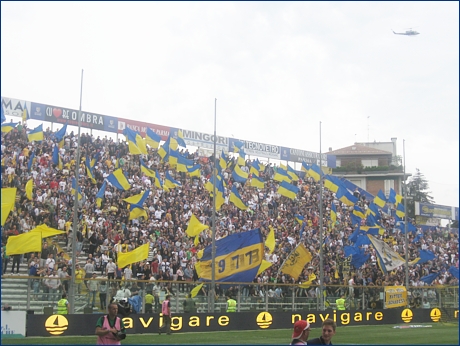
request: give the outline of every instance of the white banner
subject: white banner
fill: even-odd
[[[1,311],[1,337],[4,338],[10,336],[15,336],[19,335],[26,336],[26,311]]]

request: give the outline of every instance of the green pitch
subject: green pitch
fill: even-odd
[[[423,325],[432,327],[399,329],[393,329],[394,325],[338,327],[333,341],[334,345],[343,344],[359,344],[363,345],[396,344],[444,344],[459,345],[459,324],[439,324],[433,323]],[[286,345],[290,343],[291,330],[272,330],[268,330],[219,332],[195,333],[174,333],[170,335],[147,334],[137,335],[128,335],[126,340],[122,341],[122,344],[197,344],[277,344]],[[95,345],[97,336],[80,336],[68,337],[58,336],[60,337],[18,338],[12,339],[2,338],[1,344],[58,344],[62,345],[69,344],[88,344]],[[320,336],[320,328],[312,328],[310,334],[311,338]]]

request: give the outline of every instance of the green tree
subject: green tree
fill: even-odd
[[[407,204],[408,208],[408,215],[413,218],[415,217],[415,207],[414,202],[419,202],[431,204],[435,203],[434,199],[430,194],[428,182],[423,174],[417,167],[416,172],[413,177],[409,180],[406,193],[408,198]]]

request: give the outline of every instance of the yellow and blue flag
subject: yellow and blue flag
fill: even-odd
[[[3,123],[1,126],[1,132],[3,133],[7,133],[11,131],[16,127],[18,123],[15,123],[12,122],[8,123]]]
[[[62,169],[62,163],[60,159],[59,153],[59,149],[57,144],[55,145],[54,145],[52,157],[52,163],[60,169]]]
[[[400,202],[397,206],[396,210],[396,214],[399,218],[403,218],[405,216],[405,212],[404,205],[401,203]]]
[[[155,170],[155,186],[159,189],[163,190],[163,183],[161,179],[161,177],[157,170]]]
[[[166,170],[165,175],[165,179],[164,186],[166,186],[168,188],[172,188],[181,187],[182,185],[182,184],[171,177],[168,170]]]
[[[366,232],[368,233],[366,234],[377,235],[383,235],[385,230],[381,227],[377,226],[360,226],[360,230]]]
[[[61,148],[63,148],[64,144],[64,138],[66,134],[67,128],[67,124],[65,124],[62,128],[55,133],[54,132],[54,137],[55,137],[58,143],[58,147]]]
[[[352,214],[358,217],[358,218],[363,219],[365,218],[364,212],[358,205],[354,205],[352,213],[354,213]]]
[[[265,187],[265,183],[263,179],[255,175],[252,175],[251,179],[251,183],[250,184],[252,187],[256,187],[260,189],[263,189]]]
[[[92,169],[91,164],[89,156],[90,155],[86,156],[85,165],[87,174],[90,180],[93,184],[96,184],[97,182],[95,178],[94,179],[93,168]]]
[[[331,210],[330,214],[331,220],[334,224],[335,223],[337,219],[337,212],[335,203],[331,203]]]
[[[297,222],[301,225],[304,223],[304,217],[302,215],[296,214],[294,215]]]
[[[119,190],[129,190],[131,186],[130,185],[127,178],[126,177],[122,170],[123,169],[117,169],[106,178],[109,183],[113,186]]]
[[[313,163],[308,172],[308,176],[309,175],[313,178],[315,182],[318,182],[323,174],[320,167],[318,165],[314,164]]]
[[[297,280],[302,271],[306,264],[310,262],[312,258],[312,256],[303,243],[300,243],[289,255],[282,265],[280,269],[281,273],[287,274]]]
[[[306,173],[308,173],[309,169],[310,171],[310,167],[307,163],[303,162],[302,163],[301,170],[305,172]]]
[[[232,176],[235,181],[240,183],[244,184],[248,178],[248,173],[244,172],[239,166],[238,163],[237,165],[235,165],[233,173],[232,171]]]
[[[201,177],[201,165],[199,164],[192,166],[187,166],[187,171],[191,177]]]
[[[200,284],[193,288],[190,292],[190,297],[193,298],[197,296],[199,292],[202,288],[203,287],[203,283]]]
[[[27,107],[26,103],[25,105],[24,103],[24,108],[22,116],[23,123],[24,122],[28,121],[26,120],[30,118],[29,113]]]
[[[33,164],[35,161],[35,153],[33,150],[32,153],[30,156],[28,163],[28,171],[30,172],[31,169]]]
[[[225,170],[227,167],[227,162],[228,160],[223,150],[222,151],[219,161],[219,165],[221,169],[221,170]]]
[[[288,165],[287,168],[287,173],[293,181],[298,181],[299,179],[294,169],[292,168]]]
[[[278,169],[277,167],[275,174],[273,178],[273,180],[280,182],[285,182],[290,183],[292,179],[291,178],[285,170],[279,167]]]
[[[145,174],[147,176],[155,178],[156,176],[155,171],[147,167],[141,157],[140,159],[140,164],[141,172]]]
[[[376,251],[377,255],[378,263],[381,270],[386,274],[387,272],[397,268],[405,264],[405,261],[400,255],[390,248],[390,246],[381,240],[377,239],[372,235],[367,235],[371,241],[372,244]]]
[[[215,246],[216,249],[215,260],[216,265],[215,270],[215,280],[218,282],[251,282],[256,276],[264,256],[264,248],[263,237],[259,228],[245,232],[232,234],[224,238],[217,240]],[[201,270],[200,276],[202,280],[208,281],[212,279],[212,245],[205,247],[201,260],[199,261]]]
[[[299,188],[295,186],[284,181],[280,183],[277,193],[283,196],[287,197],[291,199],[295,199],[296,196],[299,191]]]
[[[251,165],[250,169],[250,173],[254,175],[259,176],[260,174],[259,170],[259,166],[258,162],[255,161],[257,160],[254,160]]]
[[[124,253],[120,252],[117,257],[118,259],[117,264],[119,268],[123,268],[131,264],[142,261],[148,258],[150,245],[151,244],[147,243],[137,248],[132,251]]]
[[[179,129],[176,134],[175,132],[174,134],[174,138],[177,142],[178,145],[182,147],[186,147],[186,143],[185,143],[183,134],[182,130]]]
[[[130,154],[136,155],[141,154],[147,154],[147,151],[144,139],[140,136],[140,134],[133,130],[127,127],[123,130],[123,136],[124,134],[128,142],[128,146]]]
[[[147,189],[146,191],[140,193],[124,199],[122,200],[132,205],[137,205],[138,207],[142,207],[148,197],[150,193],[150,190]],[[132,209],[131,206],[130,209]]]
[[[148,220],[148,215],[145,209],[139,205],[135,204],[131,205],[130,206],[130,211],[128,219],[129,220],[137,219],[141,217],[144,217],[145,220]]]
[[[193,160],[188,159],[183,156],[179,153],[178,154],[177,161],[177,165],[176,169],[178,172],[182,172],[187,173],[188,171],[187,166],[193,166],[194,163]]]
[[[29,132],[28,135],[28,141],[30,142],[35,141],[37,142],[42,141],[44,140],[43,125],[44,124],[41,124],[34,129]]]
[[[73,197],[75,195],[76,181],[74,177],[72,177],[72,184],[71,193]],[[78,187],[78,200],[81,200],[82,198],[81,189],[79,185]]]
[[[100,209],[102,201],[103,200],[105,196],[105,192],[107,184],[107,181],[104,181],[100,189],[96,195],[96,204]]]
[[[235,153],[241,152],[239,151],[244,148],[244,142],[237,140],[235,140],[233,144],[234,147],[233,148]]]
[[[237,164],[241,166],[244,166],[245,164],[245,155],[246,155],[243,148],[242,147],[239,151],[237,160]]]
[[[238,208],[242,210],[247,210],[248,208],[248,207],[243,201],[235,185],[233,185],[230,196],[229,200]]]
[[[372,202],[381,208],[383,208],[385,206],[386,202],[387,201],[385,196],[382,190],[380,189],[377,195]]]
[[[342,186],[342,183],[339,178],[336,177],[331,175],[325,175],[324,178],[324,186],[336,194],[340,186]]]
[[[145,140],[146,144],[155,149],[157,149],[159,146],[161,140],[161,136],[160,136],[154,132],[154,131],[149,128],[147,128],[146,132],[146,136]]]
[[[339,188],[336,194],[337,199],[338,199],[345,204],[349,206],[353,206],[354,204],[358,202],[358,199],[352,194],[344,187],[339,187]]]

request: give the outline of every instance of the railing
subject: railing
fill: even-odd
[[[321,310],[320,290],[318,286],[303,288],[297,285],[273,283],[260,284],[234,283],[219,284],[225,289],[217,289],[215,297],[214,311],[226,311],[226,295],[230,293],[237,302],[237,311],[288,311]],[[185,297],[198,283],[180,281],[110,280],[104,278],[84,279],[79,285],[80,293],[75,296],[75,313],[90,312],[104,312],[107,305],[116,294],[120,287],[127,287],[131,289],[134,281],[138,287],[138,293],[141,303],[138,313],[145,312],[145,295],[150,292],[159,298],[154,300],[152,311],[159,312],[161,303],[167,294],[171,294],[171,303],[173,312],[184,312],[183,304]],[[2,279],[2,304],[7,303],[16,310],[27,310],[36,313],[49,313],[56,311],[57,303],[61,298],[65,285],[61,285],[56,289],[49,288],[45,283],[46,277],[11,276],[5,275]],[[336,300],[344,293],[347,309],[365,310],[370,309],[385,309],[384,287],[376,286],[340,286],[326,285],[323,294],[325,298],[325,309],[336,309]],[[459,308],[458,286],[424,286],[422,287],[410,287],[408,295],[408,306],[414,308],[422,307]],[[196,307],[196,312],[211,312],[210,283],[204,283],[203,288],[194,299]],[[88,291],[86,284],[91,281],[96,281],[100,284],[106,283],[107,291],[104,300],[99,289],[95,294]],[[70,286],[70,280],[66,285]]]

